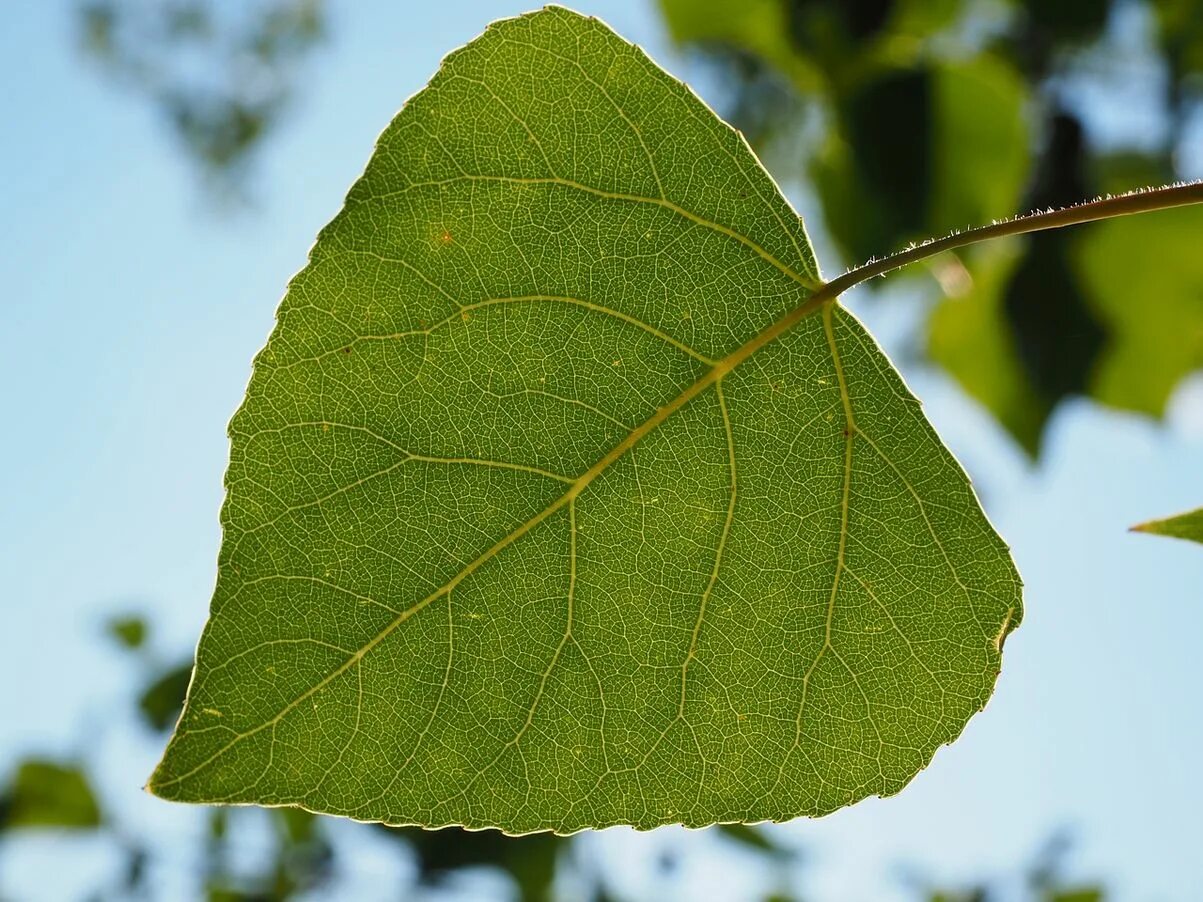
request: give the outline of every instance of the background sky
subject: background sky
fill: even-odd
[[[138,674],[98,637],[114,609],[142,611],[153,621],[164,657],[185,655],[200,633],[214,580],[227,441],[225,433],[285,286],[365,162],[376,136],[407,97],[423,85],[446,52],[477,35],[489,20],[526,10],[524,2],[333,3],[330,38],[309,65],[299,98],[256,172],[249,207],[224,211],[207,199],[164,127],[143,103],[98,76],[77,51],[73,3],[9,0],[0,27],[0,566],[4,581],[0,636],[0,773],[27,752],[99,754],[104,799],[136,823],[152,824],[167,845],[200,827],[193,813],[140,792],[159,748],[132,727],[124,710]],[[1059,826],[1074,832],[1073,873],[1105,879],[1120,899],[1193,899],[1202,895],[1200,749],[1203,745],[1203,549],[1125,532],[1129,524],[1203,503],[1203,378],[1181,388],[1164,425],[1081,403],[1059,409],[1040,465],[1032,467],[999,429],[943,376],[903,361],[903,371],[938,429],[972,474],[989,514],[1012,547],[1027,587],[1025,624],[1008,640],[1003,671],[990,706],[899,797],[865,802],[827,818],[773,828],[807,850],[802,884],[818,899],[877,899],[898,886],[900,867],[955,880],[1015,868]],[[705,855],[706,837],[668,829],[648,835],[613,829],[591,841],[634,891],[654,891],[654,851],[667,842],[684,843],[686,884],[738,900],[763,884],[736,859]],[[69,898],[112,865],[105,852],[47,836],[0,847],[0,887],[20,898]],[[707,95],[706,74],[670,49],[654,4],[577,0]],[[889,349],[914,323],[906,299],[868,304],[849,301]],[[365,898],[384,897],[389,863],[370,849],[360,851]],[[806,215],[805,186],[784,186]],[[1104,120],[1113,98],[1090,98]]]

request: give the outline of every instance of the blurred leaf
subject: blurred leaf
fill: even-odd
[[[852,261],[883,254],[906,243],[1012,214],[1019,204],[1028,169],[1029,148],[1025,116],[1026,90],[1020,78],[1002,58],[983,53],[971,59],[943,59],[922,53],[923,46],[962,14],[962,2],[918,3],[866,0],[854,2],[761,0],[744,4],[661,0],[673,39],[718,53],[748,54],[782,75],[801,96],[829,108],[833,125],[810,158],[810,180],[820,194],[829,229]],[[740,92],[731,115],[736,123],[771,121],[772,111],[746,108],[772,100],[772,94]],[[778,100],[778,131],[785,128],[794,111]]]
[[[136,899],[146,897],[148,867],[152,859],[151,851],[141,844],[133,842],[125,842],[120,845],[123,858],[123,864],[120,885],[122,892],[120,898]]]
[[[750,0],[736,4],[722,0],[659,0],[671,37],[679,44],[695,46],[720,55],[734,52],[754,56],[785,77],[799,94],[817,100],[840,93],[858,78],[870,77],[876,70],[914,64],[925,54],[928,42],[954,23],[964,10],[963,0]]]
[[[106,626],[107,633],[120,644],[129,649],[139,649],[144,645],[148,632],[146,621],[141,616],[127,615],[122,615],[110,619]]]
[[[1158,0],[1150,5],[1157,21],[1159,43],[1164,53],[1171,77],[1167,81],[1171,104],[1181,113],[1184,100],[1197,99],[1203,92],[1199,77],[1203,72],[1203,0]],[[1184,94],[1183,87],[1192,89],[1189,94]]]
[[[1060,889],[1051,891],[1044,896],[1043,902],[1103,902],[1106,893],[1102,887],[1095,886],[1069,889]]]
[[[934,141],[934,73],[924,69],[894,71],[863,85],[848,96],[843,108],[844,134],[834,133],[826,146],[826,154],[815,161],[811,179],[823,202],[828,229],[851,259],[860,260],[890,252],[917,235],[927,236],[928,204],[933,178],[929,165],[935,160]]]
[[[811,179],[822,200],[827,226],[850,260],[858,261],[895,251],[908,243],[1011,215],[1020,204],[1029,166],[1027,126],[1024,117],[1025,91],[1017,76],[999,59],[983,56],[967,62],[943,63],[885,73],[851,91],[841,103],[843,131],[832,131],[811,167]]]
[[[927,352],[931,359],[957,378],[963,389],[990,411],[1029,453],[1036,454],[1044,422],[1050,410],[1050,402],[1040,394],[1022,367],[1015,337],[1010,327],[1005,308],[1006,289],[1016,268],[1023,259],[1024,245],[1017,241],[981,248],[967,262],[965,293],[950,293],[933,311],[929,320]]]
[[[1095,0],[1010,0],[1019,13],[1012,18],[1011,26],[997,43],[1025,72],[1034,83],[1062,75],[1078,51],[1103,37],[1112,3]]]
[[[929,323],[929,353],[1002,423],[1030,454],[1038,451],[1043,424],[1057,402],[1066,396],[1086,395],[1110,407],[1161,416],[1173,391],[1184,378],[1203,367],[1203,259],[1196,247],[1203,224],[1203,209],[1185,208],[1142,217],[1127,217],[1096,224],[1079,231],[1036,236],[1026,243],[1023,253],[977,254],[966,260],[973,287],[965,297],[949,297],[936,307]]]
[[[371,162],[290,288],[235,420],[218,582],[185,712],[149,787],[164,799],[282,804],[394,823],[501,828],[509,832],[789,819],[900,791],[987,701],[999,671],[1002,641],[1022,616],[1018,574],[960,470],[885,357],[855,319],[837,305],[808,304],[817,274],[803,226],[740,139],[677,81],[596,20],[552,7],[497,24],[452,56],[383,133]]]
[[[1025,252],[1003,290],[1003,308],[1006,315],[1005,328],[1013,340],[1020,368],[1037,399],[1031,412],[1040,418],[1037,431],[1023,446],[1035,456],[1045,420],[1057,404],[1066,397],[1087,392],[1090,377],[1105,340],[1104,327],[1090,309],[1071,265],[1071,254],[1084,234],[1076,229],[1035,235],[1025,241]],[[1096,193],[1090,185],[1083,127],[1076,116],[1062,112],[1053,116],[1034,186],[1024,206],[1028,209],[1064,208]]]
[[[893,0],[893,13],[889,28],[898,42],[914,44],[943,35],[967,14],[967,4],[962,0]],[[827,0],[838,5],[841,0]],[[975,11],[968,9],[970,15]]]
[[[319,835],[318,817],[312,813],[301,809],[284,807],[273,809],[273,816],[287,842],[291,844],[303,844],[311,841]]]
[[[1027,27],[1040,33],[1043,40],[1051,44],[1081,43],[1096,37],[1106,24],[1110,5],[1099,0],[1057,0],[1053,2],[1046,0],[1018,0],[1018,4],[1026,18]]]
[[[1030,137],[1026,114],[1028,97],[1025,85],[1015,71],[998,57],[983,53],[968,61],[942,64],[934,68],[931,84],[934,110],[930,185],[932,191],[923,239],[974,226],[1014,214],[1021,202],[1030,171]]]
[[[332,875],[334,856],[333,848],[325,837],[320,818],[308,811],[288,807],[272,809],[272,814],[278,833],[276,860],[273,877],[274,896],[278,898],[310,891],[324,884]]]
[[[790,12],[780,0],[744,0],[736,4],[728,0],[661,0],[660,4],[672,39],[678,43],[700,45],[711,51],[745,53],[762,60],[782,74],[800,91],[819,90],[825,77],[807,57],[797,53],[790,39]]]
[[[382,827],[410,844],[417,857],[420,879],[427,884],[438,883],[461,869],[475,867],[496,867],[508,873],[518,886],[521,899],[530,901],[551,899],[558,854],[570,843],[570,839],[546,833],[512,837],[495,831],[468,831],[456,828],[428,830]]]
[[[777,857],[788,858],[792,857],[796,854],[793,848],[780,845],[771,838],[766,831],[758,827],[745,824],[720,824],[714,828],[723,838],[750,849]]]
[[[207,172],[227,182],[240,178],[252,154],[278,123],[293,95],[300,64],[322,38],[325,26],[322,0],[251,0],[233,5],[210,0],[175,2],[168,0],[86,0],[79,4],[79,28],[83,50],[116,80],[140,94],[161,113],[189,156]]]
[[[1203,233],[1203,208],[1189,207],[1149,215],[1107,221],[1084,230],[1073,261],[1083,290],[1092,309],[1107,330],[1108,341],[1090,380],[1090,395],[1110,406],[1161,417],[1172,392],[1183,378],[1203,367],[1203,255],[1200,251],[1200,237]]]
[[[1193,541],[1203,543],[1203,508],[1163,519],[1150,521],[1133,526],[1131,530]]]
[[[1172,392],[1185,377],[1203,367],[1203,257],[1196,248],[1203,225],[1203,209],[1188,207],[1139,217],[1113,219],[1081,229],[1033,236],[1020,256],[977,254],[966,258],[973,287],[966,297],[949,297],[936,307],[929,324],[929,353],[999,420],[1030,454],[1037,454],[1044,422],[1060,399],[1084,395],[1110,407],[1161,417]],[[1066,206],[1076,192],[1094,193],[1082,169],[1080,127],[1062,116],[1045,160],[1051,169],[1042,177],[1047,186],[1033,195],[1032,207]],[[1127,171],[1129,179],[1148,165],[1111,161],[1104,173],[1108,185],[1118,172]]]
[[[99,827],[102,821],[100,809],[88,778],[80,766],[44,759],[30,758],[19,763],[15,773],[0,793],[0,830],[35,828],[91,829]]]
[[[188,662],[165,670],[153,678],[140,695],[138,703],[140,712],[144,720],[152,729],[160,731],[167,729],[175,724],[183,705],[192,670],[192,663]]]
[[[275,808],[268,812],[274,841],[269,848],[249,859],[242,852],[249,811],[237,809],[216,809],[210,812],[203,856],[205,897],[212,902],[273,902],[295,898],[312,898],[329,883],[335,872],[335,850],[326,838],[321,819],[310,813],[296,808]]]

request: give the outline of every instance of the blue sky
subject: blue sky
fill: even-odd
[[[523,2],[333,3],[331,39],[308,66],[300,98],[262,159],[253,208],[231,215],[212,209],[161,123],[142,102],[101,79],[76,52],[71,2],[11,5],[0,33],[0,259],[3,413],[0,448],[0,562],[6,586],[0,642],[0,770],[25,752],[98,752],[106,799],[136,822],[151,824],[169,841],[197,829],[194,814],[140,793],[158,748],[132,731],[123,707],[137,675],[98,637],[106,616],[118,608],[144,611],[155,621],[160,647],[175,657],[192,648],[205,616],[214,576],[228,419],[237,405],[285,284],[365,163],[374,139],[403,101],[426,81],[444,53],[471,38],[491,19],[525,10]],[[1008,642],[1003,673],[990,706],[898,798],[869,801],[825,819],[775,828],[807,849],[806,884],[820,898],[880,899],[903,862],[933,876],[969,877],[1018,865],[1058,825],[1076,831],[1075,872],[1107,878],[1123,899],[1188,899],[1203,890],[1198,821],[1203,802],[1196,752],[1202,745],[1203,549],[1126,533],[1128,524],[1203,502],[1203,378],[1180,391],[1166,426],[1075,402],[1058,412],[1041,465],[1031,468],[990,421],[941,376],[911,366],[904,371],[938,428],[969,469],[993,520],[1012,546],[1027,587],[1025,624]],[[649,2],[581,2],[577,7],[599,15],[687,81],[704,74],[669,48],[655,9]],[[653,849],[681,841],[678,830],[638,836],[619,830],[596,839],[597,854],[621,862],[633,889],[649,889]],[[61,849],[49,838],[0,850],[3,889],[38,895]],[[740,899],[759,879],[740,864],[704,855],[705,838],[690,835],[687,881]],[[888,347],[907,329],[907,304],[866,308],[852,301]],[[83,862],[46,897],[69,894],[110,863],[105,854],[72,847]],[[362,865],[371,875],[388,866],[367,853]],[[805,191],[787,185],[806,213]]]

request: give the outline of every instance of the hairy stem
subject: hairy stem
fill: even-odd
[[[1141,190],[1125,194],[1097,199],[1061,209],[1029,214],[928,241],[893,255],[877,260],[871,260],[826,283],[812,295],[805,306],[812,309],[816,304],[832,300],[856,285],[914,262],[932,257],[942,252],[994,239],[1140,213],[1161,210],[1203,202],[1203,180],[1189,183]]]

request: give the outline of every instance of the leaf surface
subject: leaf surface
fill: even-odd
[[[869,795],[898,792],[986,701],[998,672],[1003,638],[1020,622],[1020,583],[1005,546],[986,521],[966,479],[881,351],[848,312],[811,296],[821,282],[803,226],[745,144],[685,87],[600,23],[557,7],[498,23],[453,55],[383,133],[370,163],[289,289],[234,421],[218,580],[185,709],[149,788],[162,797],[193,802],[283,804],[395,824],[570,832],[589,827],[775,820],[826,813]]]

